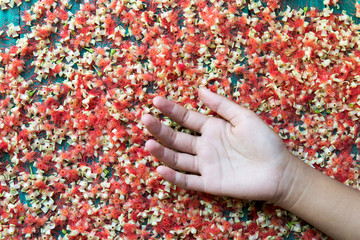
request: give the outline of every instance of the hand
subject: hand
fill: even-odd
[[[293,171],[294,167],[289,167],[292,163],[292,155],[286,148],[282,141],[272,129],[268,126],[253,112],[240,106],[224,97],[211,92],[205,88],[200,88],[199,92],[200,98],[204,104],[225,119],[208,116],[189,110],[161,97],[154,98],[153,103],[160,111],[182,126],[201,133],[201,136],[195,136],[176,131],[169,127],[162,124],[151,115],[147,114],[142,117],[142,121],[150,132],[160,141],[148,140],[145,145],[152,155],[167,165],[158,167],[157,172],[170,182],[183,188],[218,195],[234,197],[244,199],[276,201],[288,187],[286,176],[292,175],[286,171]],[[194,174],[185,174],[178,171],[186,171]]]

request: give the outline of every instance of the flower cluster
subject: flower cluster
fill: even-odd
[[[346,184],[359,188],[359,142],[358,138],[360,63],[359,27],[345,14],[334,14],[329,6],[321,11],[314,8],[295,10],[283,7],[280,0],[253,1],[237,0],[222,1],[102,0],[70,4],[68,0],[39,0],[34,4],[22,3],[21,24],[9,23],[0,34],[0,38],[13,40],[14,44],[0,49],[0,239],[115,239],[171,239],[188,238],[211,239],[280,239],[290,235],[308,239],[322,239],[326,237],[293,215],[273,205],[211,196],[179,189],[160,178],[154,171],[159,164],[142,146],[151,137],[139,120],[145,112],[160,117],[164,123],[175,128],[180,128],[161,114],[152,104],[152,98],[160,94],[190,109],[206,114],[214,114],[197,99],[197,89],[201,84],[254,111],[279,134],[292,152],[312,166]],[[0,6],[4,9],[20,5],[21,1],[0,0]],[[338,1],[331,1],[326,5],[335,5]]]

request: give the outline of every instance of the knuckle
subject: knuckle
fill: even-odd
[[[188,187],[188,177],[186,174],[184,177],[184,188],[187,189]]]
[[[179,154],[174,153],[173,162],[173,167],[176,168],[178,167],[179,159]]]
[[[212,118],[207,118],[204,122],[200,128],[199,132],[201,133],[205,131],[203,130],[208,127],[206,126],[209,125],[208,123],[210,122],[208,121],[212,122]]]
[[[155,121],[152,126],[151,128],[152,128],[154,134],[157,135],[161,134],[162,128],[163,127],[161,123],[156,121]]]
[[[193,169],[195,169],[195,171],[199,171],[199,163],[198,158],[196,155],[194,158],[193,165]]]
[[[189,150],[190,148],[192,153],[196,153],[196,146],[197,142],[195,137],[191,137],[189,143]]]
[[[169,145],[172,146],[176,143],[177,136],[177,132],[174,130],[173,129],[170,133],[170,140]]]
[[[160,158],[163,159],[166,157],[166,149],[165,148],[161,146],[161,151]],[[160,149],[160,146],[159,147]]]
[[[222,101],[218,101],[218,102],[214,104],[214,110],[217,111],[220,109],[223,102]]]
[[[177,105],[175,104],[173,104],[169,112],[169,115],[174,115],[175,114]]]
[[[181,125],[182,125],[188,121],[189,117],[189,111],[187,110],[185,110],[182,117],[181,118],[180,122],[178,123]]]

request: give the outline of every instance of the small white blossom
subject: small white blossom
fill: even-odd
[[[21,30],[19,26],[16,26],[12,23],[11,22],[8,26],[8,30],[6,32],[8,37],[12,37],[14,38],[19,36],[18,32]]]

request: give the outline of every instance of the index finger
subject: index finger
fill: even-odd
[[[185,127],[194,131],[202,133],[201,132],[201,128],[210,117],[207,116],[197,112],[189,110],[162,97],[155,97],[153,101],[154,105],[164,114],[179,124]]]

